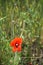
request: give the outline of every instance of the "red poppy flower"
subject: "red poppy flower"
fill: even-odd
[[[13,39],[10,44],[11,47],[13,47],[12,51],[13,49],[13,52],[19,51],[18,52],[22,51],[21,50],[22,38],[18,38],[18,37],[14,39]]]
[[[32,65],[31,61],[29,64],[30,65]]]

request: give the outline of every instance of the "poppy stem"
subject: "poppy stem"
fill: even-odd
[[[18,64],[20,60],[20,56],[17,51],[16,53],[15,51],[14,63],[14,65],[18,65]]]

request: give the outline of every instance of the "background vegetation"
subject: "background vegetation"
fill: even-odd
[[[23,39],[22,49],[21,56],[21,60],[19,64],[20,65],[30,65],[27,63],[32,62],[33,64],[34,65],[34,61],[36,65],[37,61],[37,59],[33,60],[35,59],[31,59],[31,57],[36,57],[40,57],[41,56],[41,58],[43,57],[42,54],[43,56],[43,51],[42,53],[43,49],[43,0],[0,0],[0,65],[15,65],[13,64],[14,62],[14,54],[11,50],[10,45],[9,45],[11,40],[16,37],[18,36],[19,38],[21,36]],[[42,63],[43,60],[41,59],[42,60],[40,62],[40,58],[39,59],[40,63],[42,64],[40,65],[43,65],[43,61]]]

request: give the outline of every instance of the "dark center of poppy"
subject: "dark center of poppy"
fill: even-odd
[[[18,49],[19,44],[17,43],[15,45]]]

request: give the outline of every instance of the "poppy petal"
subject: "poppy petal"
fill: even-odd
[[[17,50],[19,53],[22,49],[21,46],[19,46]]]
[[[10,46],[14,46],[14,40],[12,40],[10,44]]]
[[[17,48],[12,48],[12,51],[15,52],[17,51]]]
[[[21,44],[22,42],[22,38],[15,38],[15,41]]]
[[[19,38],[18,41],[21,45],[22,43],[22,38]]]

